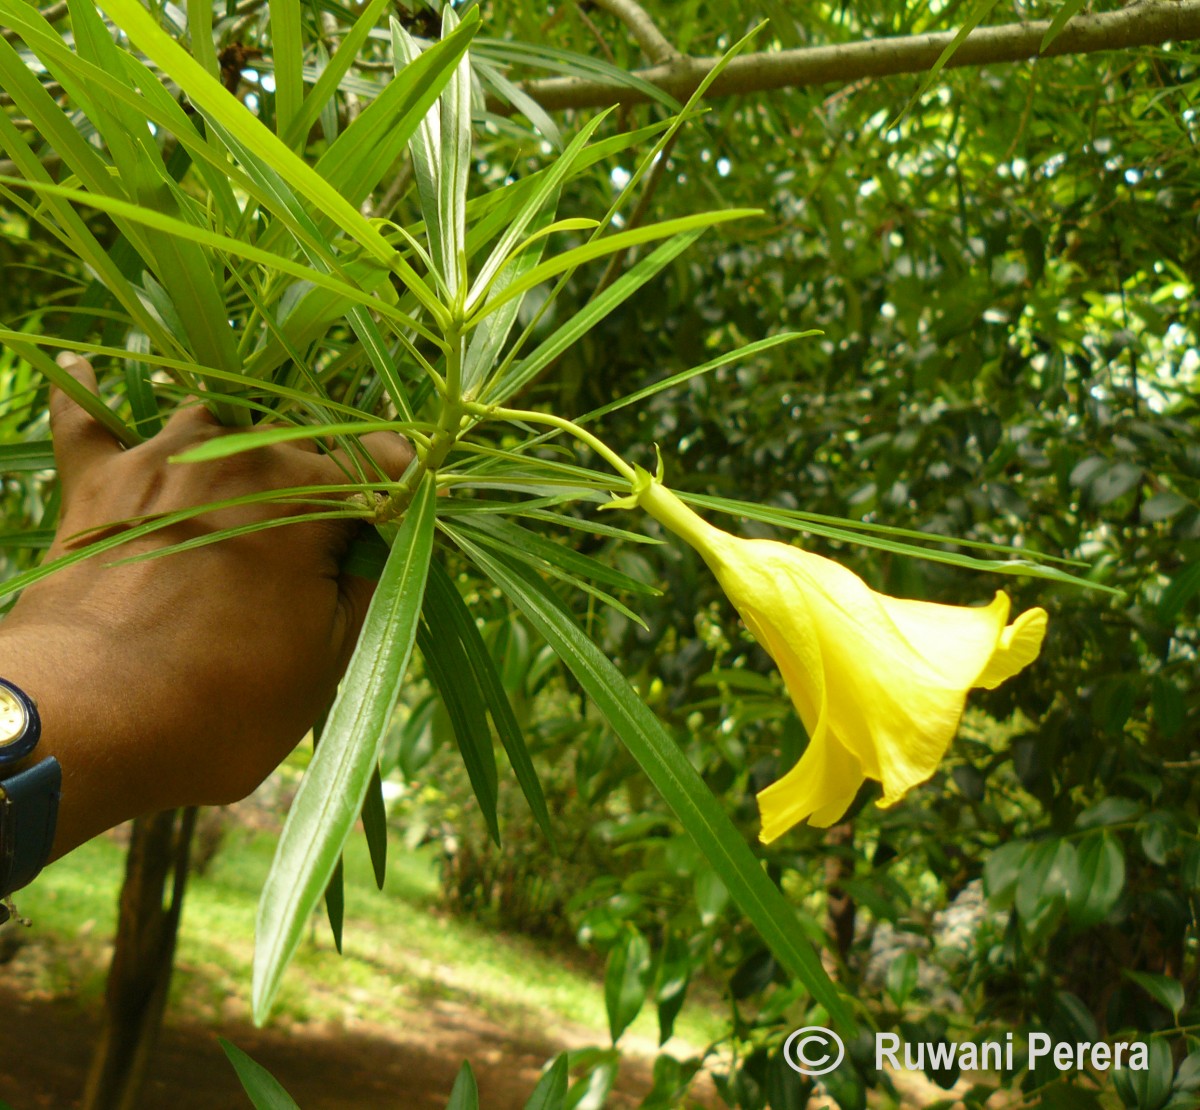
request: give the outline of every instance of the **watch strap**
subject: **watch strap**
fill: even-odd
[[[7,898],[10,894],[31,882],[48,861],[54,838],[59,801],[61,794],[61,769],[57,759],[50,757],[0,781],[0,897]]]

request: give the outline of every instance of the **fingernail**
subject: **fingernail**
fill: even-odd
[[[74,352],[64,351],[57,354],[56,361],[61,368],[69,370],[75,365],[83,361],[81,357]]]

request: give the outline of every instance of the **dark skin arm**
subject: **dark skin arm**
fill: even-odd
[[[98,833],[135,816],[177,806],[228,803],[249,794],[305,734],[331,700],[354,647],[374,588],[370,581],[340,573],[339,564],[360,524],[342,519],[275,527],[152,560],[110,567],[114,560],[236,525],[313,511],[314,505],[256,504],[205,514],[64,569],[27,588],[0,627],[0,673],[38,701],[44,736],[32,759],[57,756],[64,776],[53,859]],[[51,395],[51,425],[63,496],[60,525],[47,561],[69,552],[73,536],[127,518],[179,509],[265,490],[348,481],[336,461],[311,445],[281,444],[206,463],[172,464],[167,459],[224,432],[199,402],[180,408],[154,438],[128,451],[59,390]],[[407,441],[390,433],[375,433],[361,441],[388,477],[398,480],[413,457]],[[85,360],[62,358],[69,372],[95,392],[95,376]]]

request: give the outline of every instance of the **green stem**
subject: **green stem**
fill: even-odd
[[[563,430],[591,448],[595,453],[611,465],[633,487],[637,480],[637,472],[601,440],[580,426],[564,418],[551,414],[528,410],[522,410],[472,403],[468,403],[464,409],[470,414],[547,425]]]
[[[446,335],[447,342],[445,390],[444,395],[448,405],[456,405],[461,401],[462,389],[463,343],[461,333],[455,331]]]
[[[708,561],[716,555],[718,542],[725,534],[703,519],[656,479],[651,481],[638,491],[638,503],[641,508],[666,528],[678,536],[695,549]]]
[[[399,486],[376,511],[375,523],[384,523],[399,518],[407,510],[426,473],[437,473],[457,440],[462,422],[463,406],[461,401],[447,399],[443,406],[438,425],[431,438],[425,441],[425,445],[417,444],[419,460]]]
[[[639,467],[632,467],[596,436],[572,421],[552,414],[529,410],[520,410],[469,402],[464,405],[465,412],[473,416],[490,417],[547,425],[566,432],[588,446],[629,482],[631,494],[630,508],[634,504],[697,550],[708,561],[717,558],[721,539],[726,535],[708,523],[655,478]]]

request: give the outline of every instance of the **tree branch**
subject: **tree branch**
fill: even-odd
[[[651,17],[635,0],[591,0],[595,7],[602,9],[617,17],[624,23],[639,46],[653,64],[667,63],[680,56],[678,51],[659,29]]]
[[[953,38],[955,31],[748,55],[733,59],[707,93],[709,98],[834,83],[848,84],[867,78],[927,72]],[[1040,57],[1081,54],[1200,39],[1200,0],[1150,0],[1115,12],[1074,17]],[[970,34],[948,61],[947,68],[1015,62],[1038,57],[1040,44],[1049,26],[1047,20],[977,29]],[[648,98],[637,88],[581,78],[550,78],[526,82],[520,87],[547,110],[596,107],[643,102]],[[718,61],[715,57],[678,57],[634,72],[636,76],[685,101]],[[593,0],[608,11],[638,7],[629,0]],[[511,112],[511,106],[489,103],[490,111]]]

